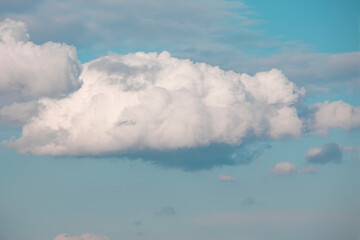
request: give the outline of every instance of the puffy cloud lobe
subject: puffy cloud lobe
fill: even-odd
[[[54,240],[109,240],[109,238],[105,236],[96,235],[94,234],[86,233],[79,236],[75,236],[68,234],[61,234],[57,236],[56,236]]]
[[[27,27],[25,23],[20,21],[15,21],[8,18],[1,22],[0,25],[0,38],[3,43],[7,43],[21,41],[25,42],[25,41],[29,40],[29,35],[27,32]]]
[[[336,143],[327,143],[329,144],[325,144],[320,148],[315,147],[308,150],[306,156],[309,162],[315,164],[324,164],[332,162],[335,163],[341,163],[342,161],[343,154],[343,150],[342,146]]]
[[[310,131],[312,131],[318,134],[326,134],[329,128],[342,128],[347,130],[360,127],[360,108],[351,105],[340,100],[341,101],[330,102],[326,101],[323,103],[317,103],[313,105],[309,106],[310,113],[310,117],[307,124]]]
[[[40,106],[37,101],[29,101],[31,102],[20,103],[16,103],[16,102],[10,105],[4,107],[0,109],[0,119],[1,119],[15,123],[24,123],[28,121],[37,113],[40,107]]]
[[[160,54],[152,53],[147,54],[139,52],[135,54],[106,56],[84,64],[84,69],[80,77],[83,83],[80,89],[63,99],[43,99],[39,102],[44,106],[38,115],[24,126],[22,136],[14,142],[7,142],[8,146],[16,147],[23,153],[61,155],[99,155],[131,152],[144,149],[167,150],[206,146],[212,143],[220,143],[238,145],[247,137],[276,138],[301,135],[302,121],[297,117],[295,105],[304,94],[278,70],[274,69],[268,72],[259,73],[254,76],[227,71],[202,63],[197,63],[171,57],[166,51]]]
[[[292,163],[288,162],[278,162],[274,167],[274,168],[270,170],[270,172],[279,175],[288,175],[296,173],[296,165]]]
[[[41,45],[37,45],[29,41],[29,36],[25,23],[8,19],[0,22],[0,73],[0,93],[5,94],[19,94],[21,100],[30,98],[35,99],[41,97],[58,97],[62,95],[73,91],[79,87],[80,83],[78,77],[81,71],[81,65],[77,58],[76,51],[74,47],[59,43],[48,42]]]

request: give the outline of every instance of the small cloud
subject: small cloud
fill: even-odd
[[[296,173],[296,165],[292,163],[288,162],[278,162],[274,167],[274,168],[270,170],[270,172],[279,175],[288,175]]]
[[[155,216],[160,217],[167,217],[174,216],[176,213],[175,209],[173,207],[167,206],[169,207],[165,207],[161,209],[155,213]]]
[[[228,175],[222,174],[221,174],[218,176],[218,180],[223,181],[234,181],[237,180],[233,177]]]
[[[329,143],[327,144],[323,144],[321,148],[316,147],[312,148],[307,151],[306,157],[309,162],[309,163],[318,164],[324,164],[332,162],[333,163],[342,163],[343,151],[349,151],[349,149],[345,149],[340,145],[336,143]]]
[[[110,240],[107,236],[103,236],[87,233],[85,233],[80,236],[76,236],[69,234],[61,234],[55,237],[54,240]]]
[[[256,202],[256,201],[253,197],[249,196],[247,198],[246,197],[242,203],[243,206],[250,206],[255,204]]]
[[[309,112],[310,114],[307,120],[307,125],[308,129],[312,131],[316,134],[327,134],[330,128],[340,128],[348,130],[360,127],[360,107],[356,107],[344,102],[340,100],[341,101],[330,102],[326,101],[323,103],[317,103],[308,107]]]
[[[313,166],[307,166],[309,167],[305,167],[303,168],[298,170],[298,172],[299,174],[304,173],[317,173],[317,168],[311,167]]]
[[[359,152],[360,150],[360,148],[355,146],[345,146],[341,148],[343,149],[342,150],[345,154],[345,152],[349,152],[353,151],[354,152]]]
[[[142,222],[140,221],[135,221],[133,224],[137,226],[143,225],[142,224]]]

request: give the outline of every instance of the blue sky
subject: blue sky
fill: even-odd
[[[358,1],[226,1],[220,0],[200,1],[102,1],[17,1],[0,2],[0,60],[0,183],[0,240],[184,240],[236,240],[271,240],[304,239],[315,240],[360,239],[360,192],[358,186],[360,179],[360,88],[359,17],[360,5]]]

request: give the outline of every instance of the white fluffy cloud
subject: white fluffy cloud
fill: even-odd
[[[74,236],[70,234],[61,234],[57,236],[56,236],[54,240],[109,240],[109,238],[105,236],[96,235],[94,234],[86,233],[79,236]]]
[[[0,83],[0,94],[4,94],[19,95],[20,100],[32,98],[45,97],[58,97],[66,93],[71,92],[78,88],[80,84],[78,77],[81,71],[81,65],[77,58],[76,51],[74,47],[65,44],[50,42],[45,43],[41,45],[37,45],[29,41],[26,24],[22,22],[6,19],[0,23]]]
[[[213,143],[223,143],[237,146],[246,138],[267,138],[300,137],[304,126],[312,132],[325,134],[329,128],[339,128],[350,129],[360,126],[360,108],[354,107],[341,101],[320,103],[310,106],[310,118],[305,120],[298,117],[296,106],[300,106],[305,89],[299,89],[283,75],[281,71],[274,69],[251,76],[223,70],[209,65],[171,57],[169,53],[139,53],[124,55],[111,55],[94,60],[81,66],[76,56],[76,48],[63,44],[50,42],[40,45],[30,42],[26,24],[6,18],[0,25],[0,54],[5,57],[0,58],[0,91],[3,108],[0,109],[0,119],[16,122],[25,122],[21,138],[4,143],[8,146],[15,147],[22,153],[77,156],[88,155],[124,154],[139,150],[168,150],[206,146]],[[10,101],[2,101],[9,96]],[[82,67],[84,70],[79,78]]]
[[[9,121],[15,123],[24,123],[30,120],[38,111],[40,106],[37,101],[28,101],[30,102],[18,103],[14,103],[6,106],[0,109],[0,120],[4,120]]]
[[[354,128],[360,127],[360,107],[355,107],[351,105],[340,100],[341,101],[330,102],[326,101],[323,103],[318,103],[313,105],[309,107],[310,111],[313,112],[313,116],[308,120],[308,126],[309,130],[313,131],[318,134],[326,134],[329,128],[340,128],[348,130]]]
[[[292,163],[288,162],[278,162],[274,167],[274,168],[270,170],[270,172],[275,174],[282,175],[288,175],[296,173],[296,165]]]
[[[302,130],[302,120],[297,116],[294,104],[298,103],[304,93],[303,89],[299,90],[278,70],[274,69],[268,72],[261,72],[252,77],[248,75],[227,71],[202,63],[197,63],[171,57],[168,52],[159,53],[138,53],[134,54],[105,56],[85,64],[80,80],[84,83],[79,90],[62,99],[43,99],[39,102],[43,105],[40,113],[23,127],[22,136],[14,142],[8,142],[7,145],[15,147],[23,153],[59,155],[93,155],[123,153],[144,149],[167,150],[203,146],[211,143],[240,144],[245,137],[278,138],[289,136],[300,137]]]

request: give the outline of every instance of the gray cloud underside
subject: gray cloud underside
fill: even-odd
[[[155,150],[142,151],[134,153],[128,153],[122,156],[131,160],[140,159],[145,162],[147,162],[163,168],[174,168],[186,171],[196,171],[215,168],[213,167],[231,166],[249,164],[260,157],[266,149],[270,148],[271,146],[266,144],[252,143],[244,143],[237,147],[223,144],[213,144],[209,146],[175,150],[169,151],[153,151]],[[121,155],[116,155],[116,157],[121,157]]]

